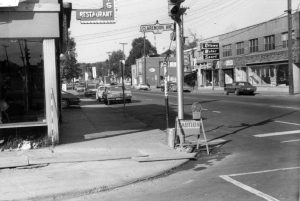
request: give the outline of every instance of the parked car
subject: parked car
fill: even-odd
[[[80,85],[79,83],[76,87],[75,85],[75,90],[78,92],[84,92],[85,90],[85,86],[86,88],[85,84],[80,83]]]
[[[255,95],[255,91],[258,89],[256,87],[251,85],[249,82],[241,81],[239,82],[234,82],[231,84],[226,84],[224,88],[224,92],[227,96],[229,93],[233,93],[237,95],[244,94],[246,94]]]
[[[168,83],[168,90],[171,92],[177,92],[177,83],[175,83],[171,82],[173,83]],[[183,92],[191,92],[193,90],[192,87],[189,86],[185,84],[183,86]],[[161,91],[165,92],[164,91],[164,85],[161,86]]]
[[[61,94],[61,104],[62,108],[67,108],[73,105],[80,105],[80,98],[77,96],[73,94],[69,93],[65,91],[62,91]]]
[[[110,86],[101,85],[97,88],[96,95],[96,100],[99,102],[103,102],[104,101],[103,94],[106,89],[106,88],[110,88]]]
[[[121,102],[119,103],[123,102],[123,92],[122,87],[118,86],[114,86],[110,87],[106,87],[104,92],[103,93],[103,99],[104,103],[110,105],[112,103]],[[124,97],[125,101],[130,103],[132,98],[132,94],[130,90],[129,89],[125,89],[124,92]]]
[[[87,88],[85,90],[84,94],[86,97],[95,96],[97,91],[98,84],[93,83],[89,83],[88,85],[87,83]]]
[[[136,88],[139,90],[146,90],[144,91],[149,90],[150,90],[150,86],[145,84],[139,84]]]

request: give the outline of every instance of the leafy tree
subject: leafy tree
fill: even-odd
[[[144,55],[144,39],[143,37],[139,37],[139,38],[134,39],[132,43],[131,44],[132,47],[130,51],[129,55],[126,60],[125,67],[125,76],[130,77],[131,77],[131,65],[135,64],[136,60],[137,59],[142,58]],[[155,55],[157,55],[157,51],[156,49],[151,43],[148,39],[145,39],[145,52],[146,56]]]
[[[193,48],[197,47],[198,44],[202,37],[200,36],[199,38],[196,33],[192,33],[190,30],[188,40],[184,45],[184,49],[186,49],[184,50]]]
[[[81,72],[81,71],[79,68],[76,57],[77,57],[76,48],[76,44],[74,40],[74,38],[70,37],[67,44],[67,48],[65,53],[64,54],[64,59],[61,59],[61,75],[62,79],[66,79],[68,82],[72,80],[74,78],[78,78]],[[70,33],[69,34],[70,36]]]
[[[112,72],[119,77],[121,76],[120,62],[124,57],[123,51],[119,50],[117,51],[113,51],[111,54],[109,62],[110,62],[110,71]]]

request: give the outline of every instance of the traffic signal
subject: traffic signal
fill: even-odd
[[[168,0],[168,5],[169,15],[174,21],[179,22],[181,19],[180,18],[182,14],[186,11],[186,8],[182,8],[180,7],[181,3],[185,1],[186,0]]]

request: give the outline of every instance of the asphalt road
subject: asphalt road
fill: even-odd
[[[186,200],[209,201],[230,201],[235,200],[246,201],[267,200],[274,201],[278,200],[291,201],[299,200],[300,168],[300,96],[238,96],[232,95],[226,96],[222,94],[214,93],[193,94],[185,93],[184,103],[185,119],[191,119],[191,103],[200,102],[203,108],[204,124],[207,136],[210,140],[215,139],[223,140],[223,142],[213,148],[211,155],[207,156],[205,152],[200,152],[197,160],[188,163],[168,174],[153,180],[147,181],[111,191],[82,197],[74,200],[120,200],[167,201],[171,200],[180,201]],[[126,104],[125,111],[154,128],[166,129],[164,97],[162,92],[143,92],[135,91],[133,103]],[[170,111],[170,125],[174,128],[175,118],[177,114],[176,93],[171,93],[169,97]],[[115,104],[110,107],[122,108],[123,104]]]

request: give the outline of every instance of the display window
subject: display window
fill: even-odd
[[[289,84],[288,79],[289,81],[288,70],[288,65],[286,64],[281,64],[279,65],[270,65],[258,66],[250,67],[249,70],[249,80],[251,84],[258,86],[288,86]]]
[[[42,39],[1,39],[0,42],[0,107],[1,111],[0,120],[0,125],[10,123],[33,122],[46,122],[44,76],[43,47],[43,43]]]

